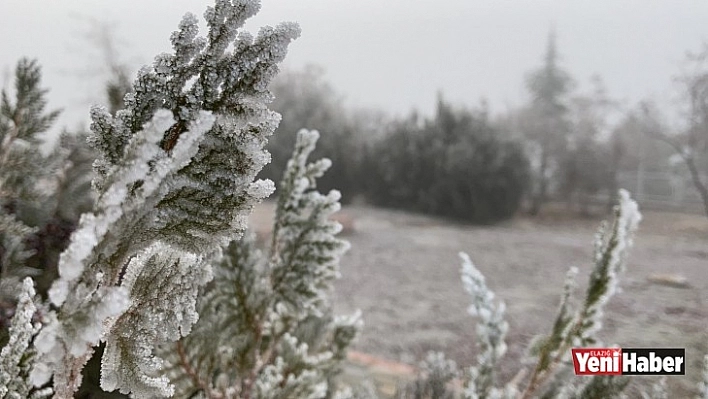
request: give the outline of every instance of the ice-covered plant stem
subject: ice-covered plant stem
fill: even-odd
[[[472,296],[473,301],[467,311],[478,319],[476,331],[478,340],[477,344],[479,351],[477,365],[468,370],[469,377],[465,389],[467,395],[471,397],[488,397],[497,388],[494,388],[497,362],[505,354],[507,347],[505,341],[505,337],[508,330],[508,323],[504,318],[505,306],[504,302],[494,303],[495,294],[487,287],[483,274],[475,267],[467,254],[461,252],[462,266],[461,272],[464,289]]]
[[[9,340],[0,353],[0,398],[14,399],[33,398],[41,398],[51,395],[51,389],[46,389],[33,391],[33,386],[25,379],[32,361],[35,356],[35,352],[31,345],[34,336],[42,325],[34,319],[37,308],[34,301],[35,292],[32,279],[28,277],[23,281],[18,302],[9,332]]]
[[[626,190],[619,190],[619,203],[615,210],[615,218],[612,225],[608,230],[606,223],[602,224],[595,238],[594,255],[594,266],[590,275],[589,282],[581,308],[573,315],[568,302],[575,272],[572,268],[569,272],[559,310],[550,335],[546,339],[539,352],[539,359],[523,396],[525,399],[536,391],[545,380],[551,376],[554,369],[567,356],[572,346],[586,346],[599,344],[596,335],[600,329],[605,306],[616,291],[620,277],[626,266],[628,253],[633,244],[633,237],[641,217],[636,202],[632,200]]]
[[[462,254],[462,279],[465,288],[473,298],[470,313],[478,318],[477,335],[479,349],[478,364],[467,371],[463,395],[467,398],[493,398],[512,397],[529,398],[541,395],[545,397],[611,397],[621,392],[626,385],[626,380],[609,377],[598,377],[586,380],[578,387],[567,381],[553,384],[543,392],[539,392],[554,375],[556,370],[569,355],[571,347],[598,345],[596,334],[600,330],[604,307],[616,290],[620,276],[626,266],[628,252],[632,245],[634,233],[641,218],[637,205],[625,190],[619,190],[619,204],[615,209],[615,219],[609,228],[603,223],[596,237],[593,265],[584,299],[578,310],[574,311],[571,302],[577,268],[571,268],[568,272],[558,312],[549,335],[537,341],[533,350],[538,359],[524,390],[518,391],[516,378],[502,388],[495,387],[495,371],[500,357],[504,354],[506,347],[504,340],[508,327],[504,317],[504,303],[494,304],[494,293],[486,286],[484,277],[474,266],[466,254]]]

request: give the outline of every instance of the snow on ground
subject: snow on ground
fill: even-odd
[[[486,277],[488,285],[507,305],[509,351],[505,357],[503,378],[511,378],[522,365],[517,362],[534,336],[547,332],[557,307],[566,270],[572,265],[580,268],[578,299],[590,272],[593,236],[602,217],[591,219],[577,218],[560,207],[549,211],[541,218],[520,217],[497,226],[471,226],[440,219],[397,211],[362,206],[344,207],[341,215],[353,226],[345,236],[353,246],[342,260],[342,279],[337,282],[334,295],[335,311],[341,315],[361,308],[365,323],[364,331],[355,346],[355,350],[414,365],[430,350],[442,350],[460,364],[471,365],[475,355],[474,320],[465,312],[470,301],[461,284],[458,251],[466,251]],[[699,377],[702,357],[708,350],[708,219],[700,215],[653,212],[643,212],[644,219],[639,228],[626,273],[620,281],[621,290],[608,304],[602,337],[606,343],[629,347],[685,347],[687,351],[687,377],[669,378],[669,386],[684,397],[694,390]],[[261,233],[265,232],[273,205],[267,203],[257,209],[254,222]],[[689,287],[680,288],[671,285],[671,278],[688,281]]]

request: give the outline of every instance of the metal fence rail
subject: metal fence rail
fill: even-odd
[[[635,171],[621,172],[618,176],[618,187],[629,190],[634,198],[642,208],[647,209],[702,213],[704,208],[702,200],[690,177],[682,174],[666,172],[647,172],[639,173]],[[606,204],[609,200],[609,193],[605,190],[584,199],[595,205]],[[701,176],[704,182],[708,182],[708,175]]]

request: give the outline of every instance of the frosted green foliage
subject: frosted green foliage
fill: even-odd
[[[576,271],[571,269],[567,277],[560,307],[550,335],[537,341],[534,353],[539,356],[526,390],[527,395],[539,389],[542,384],[553,376],[554,369],[569,357],[570,347],[599,345],[596,334],[600,329],[605,305],[616,291],[620,277],[626,266],[628,253],[633,243],[633,236],[641,217],[637,205],[625,190],[619,190],[619,204],[615,209],[615,219],[610,227],[603,223],[595,239],[594,262],[584,300],[578,310],[573,310],[570,302]],[[626,384],[623,379],[595,379],[578,389],[594,392],[600,389],[606,389],[608,395],[615,391],[620,392]]]
[[[35,60],[22,59],[16,67],[14,87],[15,91],[15,98],[13,102],[10,95],[3,89],[0,104],[0,197],[3,207],[8,205],[10,201],[33,199],[40,195],[36,186],[37,180],[41,175],[41,168],[37,167],[43,160],[38,148],[41,141],[39,135],[47,130],[58,116],[60,111],[55,111],[45,114],[46,101],[45,97],[47,90],[40,88],[41,74],[41,69]]]
[[[198,289],[211,278],[210,260],[229,241],[239,237],[245,229],[245,219],[255,203],[273,192],[273,183],[253,180],[270,156],[262,149],[280,118],[265,105],[271,100],[267,85],[285,55],[287,44],[299,34],[299,28],[291,23],[262,29],[256,38],[239,30],[247,18],[258,12],[258,1],[218,1],[204,13],[209,30],[207,39],[198,37],[197,18],[187,14],[171,38],[175,53],[159,55],[152,67],[143,67],[125,100],[125,108],[112,116],[102,107],[93,107],[90,143],[100,152],[93,185],[98,194],[93,211],[83,215],[67,249],[60,255],[59,276],[48,293],[55,310],[47,315],[48,322],[35,341],[40,360],[31,373],[32,382],[39,387],[54,374],[55,397],[71,397],[81,382],[80,372],[99,340],[106,340],[106,358],[102,361],[103,388],[131,392],[137,397],[168,396],[173,388],[159,374],[162,361],[154,357],[153,348],[186,336],[197,317],[195,306]]]
[[[6,300],[15,299],[18,293],[19,283],[22,278],[29,275],[35,275],[39,272],[26,267],[25,261],[32,255],[32,251],[26,247],[25,240],[38,229],[29,227],[27,221],[20,217],[17,212],[33,213],[42,208],[41,201],[47,194],[40,189],[40,180],[48,174],[46,163],[39,150],[41,142],[40,134],[46,131],[58,115],[58,111],[45,113],[46,101],[45,97],[47,90],[40,88],[41,70],[36,61],[23,59],[18,62],[15,72],[14,99],[6,90],[2,91],[0,103],[0,295]]]
[[[219,0],[204,13],[208,28],[207,38],[198,37],[198,20],[193,14],[187,14],[171,37],[174,53],[158,55],[152,67],[141,69],[132,90],[125,98],[125,107],[112,118],[104,108],[97,107],[92,110],[92,143],[102,154],[96,165],[98,176],[94,183],[99,189],[107,184],[106,177],[111,167],[119,161],[131,136],[161,108],[170,109],[175,120],[160,142],[160,147],[171,152],[175,140],[198,115],[201,110],[211,111],[218,119],[206,134],[191,164],[179,171],[173,188],[155,206],[158,216],[145,225],[145,235],[199,253],[207,247],[214,249],[226,244],[244,229],[243,221],[255,198],[268,194],[269,186],[253,186],[253,179],[270,158],[264,147],[268,138],[277,126],[279,115],[266,107],[272,98],[266,87],[278,71],[277,63],[283,60],[288,43],[299,35],[299,26],[288,23],[262,28],[256,37],[239,30],[247,19],[258,11],[260,3],[254,0]]]
[[[176,172],[185,166],[196,151],[201,138],[213,123],[214,117],[205,112],[201,116],[179,140],[170,154],[159,148],[159,141],[163,134],[174,122],[171,113],[163,110],[140,132],[134,136],[128,144],[121,164],[115,165],[106,177],[107,187],[99,195],[93,212],[83,215],[67,249],[62,254],[59,261],[59,276],[48,293],[52,304],[58,307],[58,311],[49,315],[49,322],[38,335],[36,345],[41,361],[37,363],[32,373],[33,384],[40,386],[55,372],[54,384],[59,397],[72,395],[80,382],[77,373],[90,356],[92,346],[98,344],[104,330],[108,330],[114,319],[125,311],[130,303],[142,303],[146,298],[161,299],[152,291],[136,292],[121,284],[122,274],[129,274],[154,273],[149,267],[163,267],[160,262],[148,262],[149,257],[141,256],[147,249],[148,240],[138,244],[128,239],[144,234],[141,224],[156,217],[154,206],[172,186]],[[158,310],[145,306],[139,311],[148,313]],[[174,296],[163,296],[162,301],[173,300]],[[135,326],[130,323],[126,323],[125,330]],[[134,353],[136,359],[147,355]],[[181,251],[176,248],[171,251],[179,255]],[[181,293],[178,284],[172,289]],[[136,258],[145,262],[138,266]],[[113,334],[126,333],[112,330]],[[177,312],[190,310],[177,308]],[[190,287],[196,283],[187,281]],[[188,295],[197,295],[195,290]],[[152,329],[160,328],[153,324]]]
[[[583,307],[580,313],[576,328],[572,332],[578,340],[580,345],[594,344],[597,340],[595,334],[601,327],[604,306],[616,291],[620,274],[625,270],[627,254],[633,243],[633,236],[641,217],[636,202],[630,199],[629,194],[626,190],[619,190],[619,206],[615,209],[616,216],[613,225],[608,232],[603,225],[598,233],[595,246],[595,264],[590,279]]]
[[[172,395],[173,389],[166,377],[153,377],[160,373],[163,363],[161,359],[154,356],[153,349],[161,343],[174,341],[178,337],[189,333],[193,324],[198,318],[196,311],[196,293],[200,287],[211,279],[211,268],[199,257],[193,254],[176,251],[168,245],[158,242],[129,262],[122,287],[129,291],[129,295],[133,300],[128,310],[119,317],[109,332],[102,361],[101,378],[101,387],[108,392],[120,388],[123,393],[131,392],[136,397],[150,397]]]
[[[461,269],[463,285],[472,298],[472,304],[467,311],[473,316],[478,317],[476,330],[477,334],[477,344],[479,352],[476,366],[468,372],[474,377],[467,380],[473,382],[474,388],[469,385],[466,389],[471,396],[473,392],[478,397],[487,397],[494,386],[496,367],[499,359],[505,354],[507,347],[504,340],[509,326],[504,317],[505,307],[504,302],[494,303],[494,293],[487,287],[484,276],[473,264],[467,254],[459,253],[462,260],[462,269]]]
[[[571,267],[567,272],[558,312],[555,319],[549,336],[537,336],[531,344],[530,353],[533,356],[538,356],[536,367],[539,371],[548,370],[552,363],[570,356],[566,353],[559,352],[562,348],[567,348],[569,344],[569,333],[575,316],[570,302],[576,286],[576,277],[579,270],[575,267]]]
[[[513,379],[501,387],[495,386],[495,375],[498,368],[498,361],[507,349],[504,340],[509,326],[504,319],[504,303],[495,304],[494,295],[486,285],[484,277],[464,253],[460,253],[462,260],[462,278],[465,289],[473,298],[469,313],[478,318],[477,333],[479,351],[477,365],[465,370],[462,396],[466,398],[591,398],[620,396],[628,383],[628,378],[601,376],[585,379],[578,385],[576,380],[566,378],[557,368],[566,365],[572,347],[597,344],[596,333],[601,327],[604,306],[617,289],[619,278],[627,263],[627,255],[633,241],[633,236],[641,217],[636,204],[625,190],[619,190],[619,204],[615,209],[615,218],[611,227],[602,226],[595,240],[594,263],[584,300],[577,310],[573,307],[572,300],[578,268],[571,268],[567,273],[559,308],[549,336],[535,340],[530,353],[538,359],[523,391],[517,387],[525,374],[524,369]],[[652,387],[652,397],[665,397],[664,383],[660,381]]]
[[[168,376],[176,385],[175,397],[264,398],[321,398],[333,390],[329,380],[336,372],[360,326],[359,316],[332,317],[327,296],[338,273],[339,259],[349,244],[335,237],[342,227],[328,218],[339,208],[337,192],[323,195],[315,191],[315,179],[323,174],[329,164],[327,159],[308,164],[307,159],[318,137],[317,132],[300,131],[294,153],[279,189],[279,198],[270,246],[264,250],[258,249],[254,236],[246,235],[242,240],[232,242],[224,252],[223,258],[214,265],[214,281],[198,303],[200,317],[190,334],[165,350],[169,364]]]
[[[284,307],[302,321],[308,314],[320,316],[327,304],[324,295],[330,287],[332,280],[339,277],[338,264],[340,255],[350,247],[348,243],[333,237],[341,231],[341,224],[327,219],[340,208],[340,193],[334,190],[325,196],[314,190],[315,186],[315,179],[323,175],[332,163],[327,158],[307,164],[307,157],[314,148],[319,135],[316,131],[302,131],[298,134],[293,157],[288,162],[280,188],[281,192],[279,196],[271,245],[270,268],[272,272],[273,289],[278,307]]]
[[[32,255],[32,251],[26,248],[24,244],[24,239],[38,229],[29,227],[17,219],[15,215],[4,213],[0,208],[0,234],[2,250],[0,253],[0,296],[6,300],[13,299],[19,295],[19,283],[22,276],[36,274],[36,271],[24,266],[26,259]]]
[[[396,399],[417,398],[454,399],[454,392],[448,386],[451,381],[459,375],[459,371],[455,362],[446,358],[444,354],[440,352],[429,352],[425,360],[420,363],[420,375],[418,379],[408,386],[402,391],[397,392]]]
[[[40,327],[39,323],[32,321],[37,310],[34,301],[35,292],[31,278],[26,278],[22,283],[17,306],[9,331],[9,340],[0,353],[0,399],[19,399],[47,397],[52,391],[42,390],[33,391],[32,385],[28,383],[27,378],[34,354],[29,345]]]
[[[36,346],[42,357],[32,372],[33,382],[38,386],[43,384],[55,370],[55,387],[65,387],[66,393],[57,389],[57,393],[69,396],[78,386],[75,370],[66,363],[83,365],[90,355],[92,346],[97,344],[109,318],[120,315],[127,307],[130,301],[141,301],[141,296],[129,297],[130,290],[120,286],[120,278],[127,261],[146,249],[141,245],[132,245],[119,238],[139,235],[141,221],[155,217],[154,205],[170,186],[172,176],[191,159],[203,134],[213,123],[213,117],[205,113],[179,141],[170,155],[157,145],[163,134],[174,121],[170,112],[162,111],[138,134],[134,136],[126,149],[123,164],[114,166],[107,178],[110,183],[104,192],[100,193],[93,213],[84,214],[68,248],[62,254],[59,261],[60,276],[49,291],[50,301],[59,308],[38,336]],[[152,293],[148,291],[140,294],[151,298]],[[153,309],[146,307],[142,311],[148,312]]]

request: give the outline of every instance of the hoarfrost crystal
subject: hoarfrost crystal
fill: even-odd
[[[246,218],[254,204],[272,192],[272,183],[253,181],[269,157],[263,146],[279,122],[279,116],[266,107],[272,96],[266,88],[285,55],[288,44],[299,35],[299,28],[291,23],[263,29],[255,38],[238,32],[248,18],[257,12],[261,4],[253,0],[219,0],[204,13],[208,28],[207,38],[198,38],[198,19],[188,13],[171,37],[174,53],[158,55],[152,67],[142,67],[133,85],[133,92],[125,97],[125,108],[113,115],[101,107],[93,107],[90,144],[100,152],[93,184],[98,196],[93,212],[84,215],[59,263],[60,276],[48,293],[55,309],[48,314],[45,329],[38,335],[38,360],[33,369],[33,380],[38,385],[54,372],[55,397],[71,397],[81,383],[81,370],[100,339],[107,342],[102,383],[105,388],[116,389],[141,397],[171,395],[169,381],[159,375],[162,362],[154,353],[156,346],[173,342],[188,333],[196,318],[196,293],[211,277],[210,259],[219,254],[223,245],[243,235]],[[154,279],[162,284],[151,285]]]
[[[215,281],[199,301],[200,318],[191,334],[165,349],[168,374],[176,386],[175,395],[179,397],[187,396],[196,389],[209,395],[227,397],[320,398],[328,394],[328,382],[346,356],[346,350],[361,327],[360,314],[333,318],[327,297],[334,279],[339,276],[337,263],[349,244],[335,237],[342,227],[328,217],[339,208],[337,191],[324,195],[314,190],[316,178],[322,175],[330,164],[327,160],[308,163],[307,159],[319,136],[317,132],[303,131],[298,133],[296,147],[280,186],[274,226],[269,247],[264,250],[258,248],[252,234],[225,247],[222,258],[214,264]],[[267,191],[272,188],[260,183]]]

